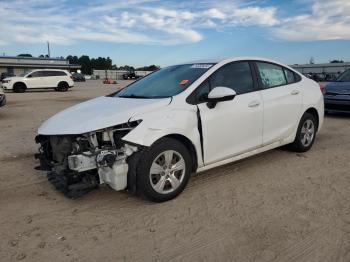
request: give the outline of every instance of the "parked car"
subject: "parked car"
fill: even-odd
[[[79,73],[73,73],[72,75],[74,83],[75,82],[85,82],[86,80],[83,74]]]
[[[15,75],[7,72],[4,72],[0,74],[0,81],[1,83],[3,79],[14,76]]]
[[[24,92],[28,89],[33,89],[52,88],[58,91],[66,91],[70,88],[74,86],[74,82],[73,82],[71,74],[66,70],[52,69],[38,69],[23,74],[19,76],[12,77],[6,78],[2,80],[2,85],[5,90],[12,90],[15,92]]]
[[[39,152],[36,156],[41,162],[40,169],[48,170],[48,178],[58,190],[73,198],[81,195],[103,183],[110,185],[115,190],[126,189],[153,201],[159,202],[172,199],[183,191],[192,173],[199,172],[245,158],[284,145],[297,152],[306,152],[312,147],[317,133],[323,124],[324,107],[323,98],[319,85],[291,68],[271,60],[259,58],[231,58],[223,60],[213,60],[169,66],[153,73],[112,94],[93,99],[67,109],[53,116],[39,127],[36,142],[41,144]]]
[[[0,86],[0,107],[1,107],[5,105],[6,105],[6,97],[4,92],[2,88]]]
[[[350,113],[350,68],[344,72],[333,82],[328,83],[325,87],[325,96],[324,94],[325,108],[326,112],[333,111],[335,112]]]
[[[133,79],[137,79],[141,77],[142,76],[137,75],[134,70],[130,70],[129,72],[122,75],[122,76],[124,80]]]

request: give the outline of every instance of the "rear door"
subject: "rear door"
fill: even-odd
[[[299,83],[301,79],[297,74],[288,69],[276,64],[257,61],[256,64],[257,73],[262,91],[261,91],[264,103],[264,115],[263,138],[263,144],[267,145],[288,137],[293,134],[299,122],[300,118],[302,99],[301,89]]]

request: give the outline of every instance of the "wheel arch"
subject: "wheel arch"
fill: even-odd
[[[21,81],[18,81],[14,83],[12,87],[15,88],[15,86],[22,85],[26,88],[24,89],[27,89],[27,84],[26,86],[25,82]]]
[[[319,113],[316,108],[312,107],[308,108],[304,113],[305,115],[305,113],[309,113],[314,116],[316,120],[316,124],[317,126],[316,130],[318,130],[319,126],[319,123],[320,117]]]
[[[62,80],[58,82],[57,87],[61,84],[66,84],[69,88],[69,84],[66,80]]]
[[[190,139],[183,135],[179,134],[169,134],[167,135],[162,137],[157,140],[156,143],[159,139],[166,138],[171,138],[176,140],[183,144],[188,150],[190,154],[192,161],[192,172],[194,172],[197,170],[198,166],[198,161],[196,149],[194,145]]]

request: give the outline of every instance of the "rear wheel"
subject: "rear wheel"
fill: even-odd
[[[26,91],[26,85],[23,83],[15,83],[13,87],[13,91],[17,93],[22,93]]]
[[[69,86],[67,82],[60,82],[57,87],[57,89],[55,88],[56,91],[66,92],[69,88]]]
[[[192,168],[192,162],[191,157],[186,147],[181,143],[174,139],[168,138],[164,138],[155,143],[152,147],[144,152],[139,165],[137,175],[137,190],[140,195],[154,202],[163,202],[174,198],[182,192],[186,186],[190,177]]]
[[[316,136],[317,128],[317,122],[315,118],[312,114],[308,113],[305,113],[301,119],[294,142],[290,144],[290,148],[292,151],[301,152],[305,152],[309,150],[312,146],[314,142]]]

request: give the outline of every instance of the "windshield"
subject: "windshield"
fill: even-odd
[[[336,81],[341,82],[350,82],[350,69],[348,70],[347,70],[344,72],[338,77]]]
[[[26,72],[19,75],[21,77],[23,77],[30,73],[29,71]]]
[[[117,97],[140,98],[159,98],[170,97],[179,94],[192,84],[196,80],[208,70],[214,64],[186,64],[182,65],[177,65],[164,68],[153,73],[131,84],[114,95]]]

